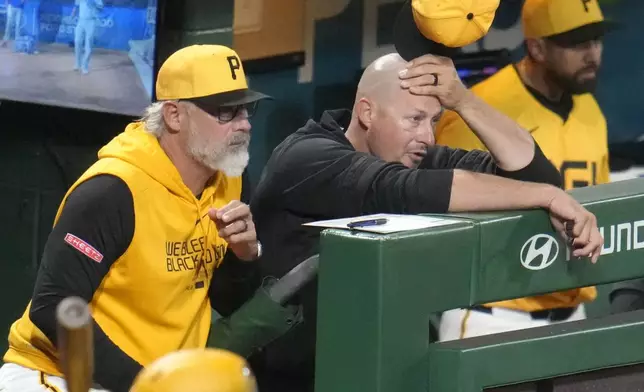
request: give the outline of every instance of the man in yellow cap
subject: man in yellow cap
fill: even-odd
[[[257,392],[257,386],[254,375],[244,358],[229,351],[216,349],[189,349],[171,353],[155,361],[141,371],[134,382],[129,392]]]
[[[561,172],[565,189],[605,183],[609,181],[609,175],[606,121],[593,95],[601,62],[602,38],[612,25],[605,21],[597,0],[525,0],[522,13],[526,55],[523,59],[502,69],[496,74],[473,87],[472,91],[492,106],[512,118],[525,129],[529,130],[548,158]],[[584,303],[595,299],[596,291],[594,286],[532,297],[492,303],[470,309],[456,309],[443,313],[439,334],[441,341],[531,327],[585,318]],[[437,143],[465,149],[485,149],[484,145],[463,120],[454,112],[446,112],[436,128]]]
[[[247,165],[251,124],[249,119],[258,101],[267,97],[248,88],[242,64],[237,54],[228,47],[213,45],[196,45],[184,48],[171,55],[159,70],[156,89],[157,101],[150,106],[142,121],[134,122],[99,151],[98,160],[73,185],[64,197],[45,247],[32,298],[23,315],[10,329],[8,350],[3,359],[5,364],[0,370],[0,389],[4,392],[66,391],[57,351],[56,306],[66,297],[79,296],[89,303],[94,323],[95,383],[113,392],[126,392],[141,368],[175,350],[205,347],[211,324],[211,304],[216,305],[221,281],[212,281],[245,272],[261,252],[249,207],[240,201],[242,188],[241,175]],[[238,259],[224,259],[225,253],[234,254]]]

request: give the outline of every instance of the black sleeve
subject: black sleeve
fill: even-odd
[[[212,308],[218,312],[222,317],[228,317],[243,304],[252,297],[255,291],[259,286],[260,277],[256,261],[245,262],[240,260],[235,257],[234,252],[227,252],[221,265],[214,272],[209,290],[209,296]]]
[[[314,218],[328,219],[375,213],[443,213],[448,211],[454,169],[459,169],[494,174],[518,180],[549,183],[557,186],[561,186],[561,178],[556,169],[545,157],[536,143],[534,158],[525,168],[514,172],[506,172],[499,169],[490,154],[482,151],[469,151],[437,146],[432,147],[418,169],[410,169],[399,163],[389,163],[369,154],[357,152],[350,147],[329,139],[313,138],[297,141],[275,152],[267,164],[257,189],[262,195],[264,205],[281,204],[296,213]]]
[[[609,295],[610,307],[613,314],[626,312],[644,309],[644,279],[636,279],[630,281],[615,283]]]
[[[461,149],[455,149],[443,146],[434,145],[430,148],[426,157],[421,164],[419,168],[430,169],[461,169],[476,172],[492,174],[511,179],[524,181],[546,183],[561,188],[563,184],[560,174],[556,168],[544,155],[539,145],[535,141],[534,156],[531,162],[525,167],[516,171],[507,171],[503,170],[496,165],[492,156],[490,153],[477,150],[470,151]]]
[[[250,202],[252,194],[252,184],[247,169],[243,171],[242,178],[242,188],[240,197],[240,201],[247,204],[250,204]]]
[[[256,262],[246,262],[238,259],[232,250],[225,253],[223,263],[214,272],[209,290],[209,296],[212,308],[216,310],[222,317],[227,317],[253,296],[256,289],[259,285],[259,272]],[[250,179],[247,171],[244,171],[242,178],[242,184],[241,201],[249,205],[252,191]]]
[[[315,218],[327,219],[381,212],[391,213],[444,212],[448,209],[453,174],[453,170],[422,170],[410,169],[399,163],[388,163],[369,154],[357,152],[349,146],[333,140],[324,138],[311,138],[297,141],[274,153],[267,164],[257,189],[256,196],[261,196],[261,203],[270,209],[272,204],[282,205],[299,215]]]
[[[90,179],[80,185],[70,194],[59,218],[47,240],[36,280],[29,318],[56,346],[57,342],[56,321],[55,314],[57,305],[67,296],[79,296],[89,303],[111,266],[125,251],[133,238],[134,228],[134,211],[132,194],[126,184],[119,178],[109,175],[101,175]],[[141,370],[141,365],[131,358],[110,340],[102,329],[94,321],[94,360],[96,364],[94,376],[94,380],[103,387],[115,392],[127,391],[136,375]],[[87,243],[96,250],[91,257],[79,250]]]
[[[564,184],[560,173],[554,165],[546,158],[537,142],[534,142],[535,148],[533,160],[525,167],[516,171],[505,171],[497,167],[496,175],[512,179],[531,182],[546,183],[562,189]]]

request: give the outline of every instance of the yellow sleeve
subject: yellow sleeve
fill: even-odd
[[[486,147],[456,112],[450,111],[446,111],[437,125],[435,134],[437,144],[447,146],[453,148],[459,148],[467,150],[472,150],[476,149],[485,151]]]
[[[602,184],[610,182],[610,178],[609,157],[607,153],[602,159],[602,160],[598,169],[597,178],[596,180],[597,184]]]

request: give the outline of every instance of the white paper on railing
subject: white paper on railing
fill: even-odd
[[[333,228],[386,234],[389,233],[400,232],[445,226],[463,222],[462,221],[446,218],[414,215],[394,214],[375,214],[348,218],[318,221],[304,224],[304,226],[311,226],[327,228]],[[353,222],[358,222],[376,219],[386,219],[386,223],[377,225],[366,226],[351,228],[348,225]]]

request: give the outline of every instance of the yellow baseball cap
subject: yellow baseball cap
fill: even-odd
[[[207,107],[214,108],[224,106],[232,106],[245,104],[268,98],[269,96],[249,89],[243,66],[238,54],[232,49],[222,45],[192,45],[178,50],[168,57],[159,69],[156,82],[156,97],[158,101],[169,100],[189,100],[201,107]]]
[[[428,53],[449,56],[458,52],[459,48],[466,46],[485,36],[491,26],[498,8],[500,0],[410,0],[404,4],[398,16],[394,30],[394,38],[396,49],[401,56],[407,60],[415,58]]]
[[[138,374],[129,392],[258,392],[255,378],[245,359],[238,355],[226,350],[207,348],[205,349],[188,349],[170,353],[147,366]]]
[[[599,38],[617,25],[605,20],[597,0],[525,0],[522,10],[522,21],[524,38],[548,38],[565,45],[573,45]]]

